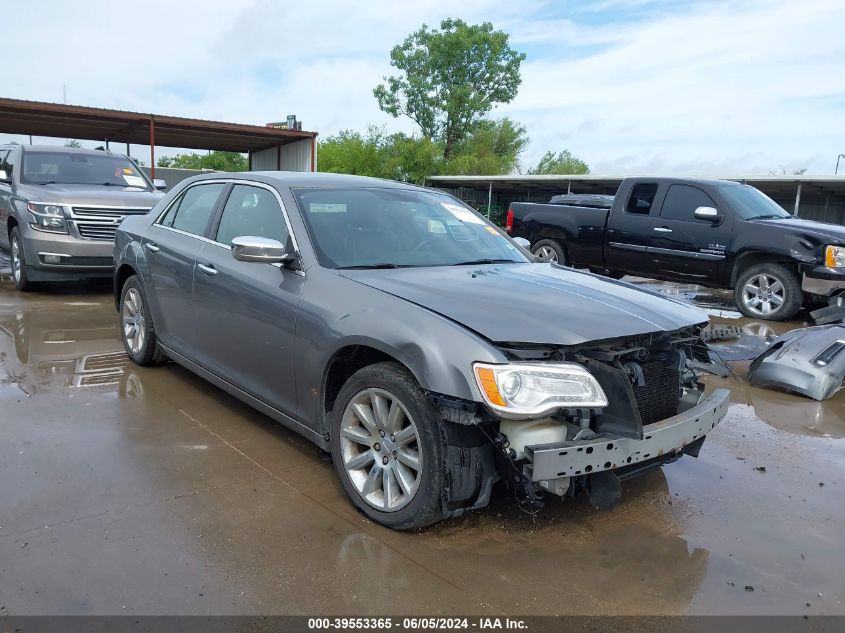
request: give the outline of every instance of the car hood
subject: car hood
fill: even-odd
[[[699,309],[625,283],[551,264],[527,263],[519,264],[341,271],[343,276],[424,307],[457,322],[494,342],[516,342],[570,346],[592,341],[674,330],[707,322],[707,315]]]
[[[838,243],[845,243],[845,227],[839,225],[793,217],[793,218],[779,220],[775,219],[752,220],[752,222],[775,227],[786,230],[792,230],[797,232],[808,233],[821,238]]]
[[[21,192],[30,200],[34,201],[78,205],[131,206],[150,208],[156,204],[165,194],[127,187],[71,184],[62,184],[58,183],[45,185],[20,185]]]

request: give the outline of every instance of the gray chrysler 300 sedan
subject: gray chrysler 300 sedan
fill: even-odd
[[[596,506],[611,507],[620,495],[620,480],[688,454],[697,455],[706,435],[726,414],[729,392],[720,389],[705,398],[691,361],[707,359],[699,333],[707,318],[697,309],[626,284],[548,263],[535,263],[523,248],[467,206],[447,194],[403,184],[353,176],[268,172],[202,175],[185,181],[160,201],[149,215],[124,219],[115,238],[115,289],[124,345],[133,362],[146,366],[172,359],[330,451],[341,483],[355,506],[373,520],[395,529],[413,529],[486,505],[496,481],[511,489],[521,504],[536,507],[546,495],[571,496],[584,492]]]

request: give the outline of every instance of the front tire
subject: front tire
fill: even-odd
[[[27,268],[19,228],[16,226],[12,228],[10,235],[10,256],[13,280],[18,291],[25,292],[33,289],[33,283],[28,279]]]
[[[126,281],[121,291],[120,308],[120,326],[121,338],[126,352],[134,364],[142,366],[149,366],[161,364],[167,359],[164,352],[159,348],[153,322],[145,293],[137,276],[132,274]]]
[[[567,265],[567,258],[563,247],[558,241],[551,239],[542,239],[532,246],[531,252],[539,262],[557,263],[563,265]]]
[[[443,466],[443,447],[438,420],[433,408],[413,376],[399,363],[387,362],[365,367],[351,376],[339,392],[331,417],[330,435],[332,459],[343,488],[355,507],[373,521],[396,530],[418,530],[443,518],[441,498],[444,485]]]
[[[734,290],[736,305],[742,314],[749,317],[774,321],[786,321],[792,319],[801,309],[803,301],[800,279],[796,271],[784,265],[763,263],[751,266],[739,274]]]

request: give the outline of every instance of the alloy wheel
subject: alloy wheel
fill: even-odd
[[[420,449],[420,440],[416,424],[403,404],[395,396],[383,389],[369,388],[361,391],[350,400],[344,411],[341,423],[340,438],[342,462],[350,481],[360,496],[370,505],[384,512],[394,512],[406,506],[414,497],[419,487],[422,474],[422,455]]]
[[[743,305],[752,313],[761,316],[769,316],[780,309],[786,299],[784,284],[777,277],[765,273],[761,273],[749,278],[743,287],[742,298]]]
[[[143,302],[139,291],[135,288],[129,288],[124,296],[123,306],[121,311],[123,335],[128,347],[133,354],[139,353],[143,348],[146,336]]]
[[[549,262],[556,263],[558,262],[558,258],[557,254],[554,249],[549,246],[540,246],[534,253],[537,260],[543,262]]]

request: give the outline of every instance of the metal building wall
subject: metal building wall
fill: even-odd
[[[250,170],[268,170],[275,171],[280,169],[284,171],[312,171],[311,161],[312,145],[316,140],[307,138],[277,147],[270,148],[256,152],[250,153]]]

